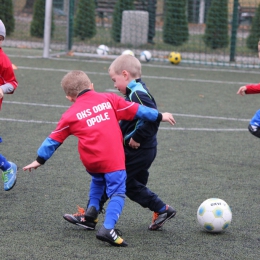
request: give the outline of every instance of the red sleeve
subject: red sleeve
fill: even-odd
[[[256,94],[260,93],[260,83],[256,84],[252,84],[246,85],[246,89],[245,93],[248,94]]]
[[[1,48],[0,49],[0,85],[4,85],[3,84],[9,83],[16,89],[18,85],[12,66],[12,64],[10,60],[6,54],[5,54]],[[13,93],[8,93],[10,94],[14,93],[12,92]]]
[[[109,99],[113,102],[110,103],[113,105],[114,110],[115,110],[118,121],[123,120],[129,120],[129,121],[133,120],[138,110],[139,104],[132,102],[127,101],[121,97],[115,94],[111,93],[107,95],[110,95]]]
[[[14,90],[17,88],[18,84],[13,70],[11,61],[3,51],[1,47],[0,50],[0,86],[6,84],[6,83],[10,83],[14,88]],[[0,109],[1,111],[1,107],[3,99],[4,98],[0,99]],[[14,91],[12,93],[8,93],[8,94],[12,94]]]
[[[71,134],[70,132],[70,128],[67,122],[66,121],[64,114],[59,121],[57,125],[55,130],[50,133],[49,137],[56,141],[60,143],[63,143],[67,137]]]

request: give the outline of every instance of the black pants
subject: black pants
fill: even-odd
[[[149,208],[152,211],[158,212],[165,204],[158,196],[158,195],[153,192],[146,187],[148,181],[149,175],[149,169],[156,156],[157,151],[156,147],[149,149],[139,149],[135,150],[128,147],[125,148],[127,178],[126,183],[126,194],[131,200],[136,202],[145,208]]]
[[[137,149],[137,150],[127,147],[125,149],[127,178],[126,183],[126,194],[128,198],[145,208],[148,208],[152,211],[158,212],[165,204],[158,196],[158,195],[153,192],[146,187],[148,181],[149,175],[149,169],[156,156],[157,151],[156,147],[149,149]],[[102,208],[104,203],[107,198],[105,193],[102,198],[100,207]]]

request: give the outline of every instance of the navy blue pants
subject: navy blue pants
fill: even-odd
[[[165,204],[158,196],[158,195],[153,192],[146,187],[148,181],[149,175],[149,169],[156,156],[157,148],[145,149],[133,149],[129,147],[125,147],[126,165],[126,171],[127,175],[126,184],[126,194],[128,198],[145,208],[149,208],[152,211],[157,212],[165,206]],[[100,209],[102,209],[104,204],[108,198],[105,191],[100,202]]]
[[[126,165],[127,178],[126,183],[126,194],[128,198],[144,207],[144,208],[148,208],[152,211],[158,212],[161,208],[165,206],[165,204],[158,196],[158,195],[153,192],[146,187],[148,181],[149,175],[149,169],[156,156],[157,151],[156,147],[149,149],[140,149],[140,148],[136,150],[129,147],[125,147]]]

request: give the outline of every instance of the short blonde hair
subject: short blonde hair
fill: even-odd
[[[114,60],[109,67],[108,72],[112,71],[116,74],[119,75],[121,74],[123,70],[125,70],[134,78],[140,78],[141,76],[141,64],[139,60],[135,57],[129,54],[125,54],[121,55]]]
[[[63,78],[61,82],[61,85],[65,92],[66,96],[75,97],[77,97],[78,94],[85,89],[89,89],[91,85],[91,82],[89,78],[83,71],[75,70],[66,74]]]

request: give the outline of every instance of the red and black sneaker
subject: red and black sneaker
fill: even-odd
[[[148,229],[153,231],[157,230],[162,227],[164,223],[175,216],[177,212],[176,211],[176,210],[171,207],[172,206],[166,205],[166,207],[165,211],[161,212],[162,213],[154,212],[153,215],[152,223],[148,228]]]

